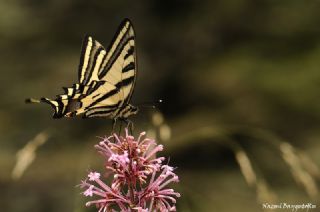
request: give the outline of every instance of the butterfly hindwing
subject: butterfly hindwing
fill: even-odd
[[[106,50],[104,48],[99,42],[95,40],[90,36],[86,35],[83,41],[80,60],[78,74],[79,72],[79,83],[83,85],[89,84],[92,80],[98,80],[98,71],[104,55],[106,54]]]

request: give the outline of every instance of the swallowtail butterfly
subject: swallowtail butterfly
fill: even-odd
[[[98,117],[110,118],[114,120],[121,119],[126,120],[129,116],[138,112],[138,108],[130,104],[130,100],[132,95],[135,84],[137,72],[136,63],[135,38],[133,26],[130,20],[125,19],[121,24],[110,45],[106,50],[100,43],[90,36],[85,36],[82,47],[78,75],[78,82],[69,87],[64,87],[64,94],[57,95],[54,100],[44,97],[38,100],[30,98],[25,101],[29,103],[46,103],[52,106],[54,110],[53,118],[71,117],[79,115],[85,118]]]

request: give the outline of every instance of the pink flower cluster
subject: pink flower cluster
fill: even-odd
[[[175,205],[176,199],[181,195],[166,186],[170,183],[179,181],[178,176],[173,172],[173,168],[167,165],[163,165],[164,157],[156,158],[156,153],[163,150],[163,146],[156,144],[155,140],[151,139],[145,138],[145,132],[141,133],[136,141],[133,136],[128,134],[127,128],[125,137],[114,135],[104,139],[98,144],[94,146],[103,156],[106,160],[105,167],[109,175],[113,174],[111,186],[109,186],[101,180],[101,175],[97,172],[90,172],[87,179],[81,182],[81,186],[84,190],[83,195],[92,197],[93,195],[95,199],[86,203],[86,207],[95,204],[99,211],[125,211],[129,212],[134,211],[140,212],[157,211],[176,211]]]

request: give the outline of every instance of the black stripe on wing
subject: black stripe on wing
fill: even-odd
[[[87,89],[86,95],[88,95],[94,93],[101,85],[105,84],[105,81],[92,81],[90,85],[88,91]]]
[[[93,41],[93,48],[92,53],[89,59],[89,63],[87,67],[85,77],[82,83],[83,84],[87,84],[93,76],[92,77],[94,69],[95,68],[98,57],[102,51],[105,51],[105,49],[101,46],[96,45],[99,43],[97,41]]]
[[[117,104],[105,106],[100,106],[91,108],[85,112],[84,116],[82,116],[86,118],[93,117],[98,117],[96,116],[103,117],[109,117],[116,111],[119,106],[120,101]]]
[[[129,50],[128,49],[126,56],[125,54],[124,59],[126,59],[130,56],[134,54],[135,47],[133,46],[131,46]]]
[[[108,73],[114,64],[119,58],[119,57],[123,50],[126,46],[131,40],[134,40],[134,37],[129,37],[123,36],[121,39],[119,44],[113,54],[110,58],[106,64],[103,68],[103,69],[99,74],[99,79],[104,78],[105,75],[108,74]],[[123,58],[124,60],[130,56],[131,55],[126,54],[124,58]],[[129,56],[126,56],[127,55]]]
[[[135,68],[135,63],[134,62],[130,62],[129,64],[125,66],[122,70],[122,73],[128,72],[128,71],[136,69]]]
[[[123,89],[123,87],[127,86],[133,83],[133,82],[135,78],[136,77],[132,76],[131,77],[124,79],[116,84],[115,87],[120,88],[118,89]]]
[[[91,104],[84,109],[88,110],[94,106],[98,104],[104,100],[111,97],[112,96],[118,93],[120,91],[116,88],[112,90],[102,96],[96,100],[91,103]]]
[[[82,46],[81,49],[80,64],[79,62],[78,78],[80,83],[83,83],[84,80],[86,75],[86,71],[88,70],[89,62],[92,52],[93,40],[91,36],[87,35],[86,35],[83,40]]]
[[[78,76],[79,81],[80,81],[82,73],[82,69],[84,64],[84,58],[86,53],[88,42],[89,44],[89,37],[90,37],[89,35],[85,35],[85,36],[82,43],[81,52],[79,65]]]

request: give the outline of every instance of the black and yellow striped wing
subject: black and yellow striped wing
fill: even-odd
[[[50,104],[54,109],[54,118],[68,117],[81,114],[85,117],[106,117],[115,119],[118,118],[126,118],[131,115],[137,113],[137,108],[129,104],[133,91],[136,79],[136,74],[137,70],[136,65],[135,42],[134,30],[130,21],[126,18],[120,26],[110,46],[106,49],[97,41],[90,36],[85,36],[82,47],[78,74],[79,82],[68,88],[64,88],[65,93],[57,96],[55,100],[44,98],[37,100],[29,99],[29,102],[44,102]]]

